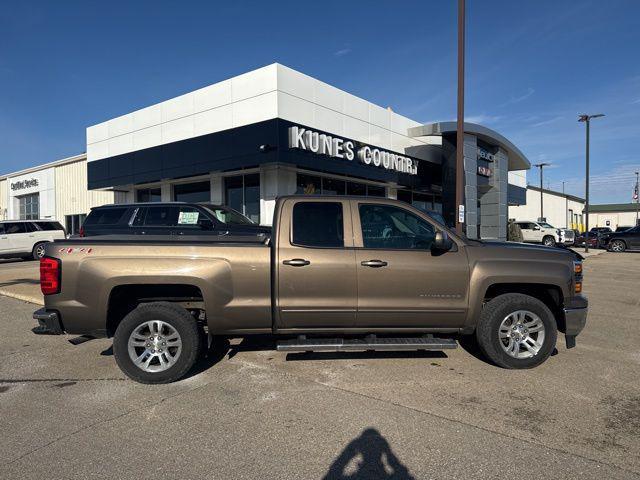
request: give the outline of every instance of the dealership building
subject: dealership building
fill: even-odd
[[[104,203],[171,201],[210,202],[229,205],[260,224],[271,224],[276,197],[291,194],[343,194],[398,198],[421,209],[441,213],[449,224],[455,222],[456,144],[456,123],[450,122],[422,124],[284,66],[273,64],[86,128],[87,151],[84,155],[0,177],[0,218],[52,217],[69,225],[68,216],[85,214],[93,206]],[[526,203],[526,171],[531,164],[517,147],[497,132],[477,124],[465,123],[464,167],[466,230],[470,238],[505,239],[509,206]]]

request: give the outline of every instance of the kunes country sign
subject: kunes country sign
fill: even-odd
[[[360,162],[366,165],[370,165],[413,175],[417,175],[417,162],[410,158],[378,148],[366,145],[357,146],[353,141],[292,125],[289,129],[289,148],[299,149],[322,155],[353,161],[357,157]]]

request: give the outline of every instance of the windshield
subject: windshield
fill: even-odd
[[[551,225],[545,222],[539,222],[538,225],[544,228],[556,228]]]
[[[206,208],[213,213],[216,219],[221,222],[226,224],[237,225],[254,225],[255,223],[240,213],[232,209],[212,206],[208,205]]]

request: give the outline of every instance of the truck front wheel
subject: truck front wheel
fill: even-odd
[[[154,302],[140,305],[126,316],[118,326],[115,333],[113,343],[114,356],[119,367],[128,377],[140,383],[151,384],[169,383],[180,379],[192,368],[200,353],[202,340],[197,324],[187,310],[178,305],[167,302]]]
[[[551,354],[556,344],[557,334],[557,326],[552,313],[544,303],[536,298],[527,295],[516,293],[510,293],[496,296],[484,306],[476,331],[476,336],[481,350],[492,362],[503,368],[516,369],[534,368],[544,362]]]

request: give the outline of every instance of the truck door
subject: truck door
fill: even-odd
[[[431,251],[431,247],[438,227],[414,211],[404,207],[359,199],[352,204],[354,223],[358,297],[358,309],[356,317],[356,326],[362,328],[456,328],[464,325],[468,306],[469,267],[466,255],[462,248],[456,247],[446,252]]]
[[[337,329],[353,327],[355,320],[357,298],[355,258],[349,201],[315,198],[311,199],[291,199],[284,202],[280,212],[280,219],[274,219],[278,224],[274,269],[277,269],[276,315],[275,322],[277,329]]]

